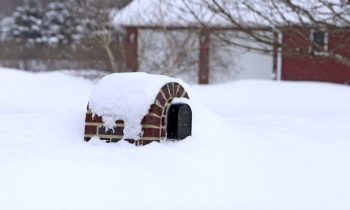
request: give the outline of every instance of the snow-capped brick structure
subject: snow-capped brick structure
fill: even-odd
[[[182,81],[159,75],[155,75],[139,72],[141,73],[117,73],[106,76],[97,84],[93,91],[88,104],[85,122],[85,133],[84,137],[85,141],[89,141],[92,137],[96,136],[107,142],[117,142],[121,140],[125,140],[136,145],[145,145],[155,141],[159,142],[167,138],[167,124],[169,107],[172,105],[173,99],[178,98],[177,101],[187,101],[189,97]]]

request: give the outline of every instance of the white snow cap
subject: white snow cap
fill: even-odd
[[[184,86],[181,80],[171,78],[166,76],[150,74],[141,72],[135,73],[115,73],[106,76],[99,81],[93,91],[89,101],[89,107],[92,113],[102,117],[106,127],[111,129],[115,127],[115,120],[124,120],[124,139],[139,139],[142,129],[141,122],[143,118],[148,112],[150,107],[154,102],[157,95],[162,87],[169,82],[176,82]]]
[[[130,4],[116,14],[113,21],[116,26],[122,25],[129,26],[202,26],[202,23],[211,26],[229,27],[233,25],[230,19],[224,14],[217,11],[219,6],[225,8],[227,13],[241,23],[248,26],[263,27],[282,26],[288,24],[312,23],[309,16],[292,10],[281,3],[273,1],[259,1],[233,0],[218,0],[214,1],[208,0],[133,0]],[[349,8],[340,0],[327,0],[331,7],[325,6],[323,2],[318,0],[296,0],[291,2],[307,11],[312,11],[313,16],[316,20],[331,24],[344,25],[348,25],[349,18]],[[267,20],[266,17],[274,17],[273,23]],[[272,9],[277,5],[279,9]],[[341,13],[341,18],[337,17]]]
[[[113,21],[115,25],[133,25],[140,26],[145,25],[150,26],[154,25],[157,26],[161,25],[182,26],[186,26],[191,25],[198,26],[202,25],[198,22],[198,18],[203,22],[208,24],[217,25],[229,25],[230,23],[220,16],[214,13],[207,9],[206,4],[203,4],[202,0],[133,0],[131,3],[117,13]],[[194,16],[191,12],[195,10],[196,16]]]

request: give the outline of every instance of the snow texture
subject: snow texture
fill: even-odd
[[[84,142],[84,122],[87,103],[94,87],[93,83],[83,79],[69,76],[59,72],[41,73],[28,73],[0,68],[0,210],[36,210],[40,209],[61,210],[101,210],[149,209],[156,210],[201,209],[229,210],[233,209],[246,210],[350,210],[350,169],[348,165],[350,158],[350,99],[350,86],[311,82],[286,82],[247,80],[218,85],[200,86],[191,86],[191,106],[193,113],[193,135],[180,142],[153,143],[144,147],[136,147],[127,143],[107,144],[100,141]]]
[[[201,26],[201,24],[226,27],[232,25],[230,18],[219,12],[217,5],[225,9],[226,12],[237,21],[245,25],[257,27],[261,26],[266,27],[275,27],[288,24],[303,24],[313,22],[308,15],[302,13],[285,6],[283,3],[274,1],[257,1],[235,0],[218,0],[214,1],[207,0],[134,0],[116,15],[113,22],[117,25],[142,26]],[[317,21],[338,25],[348,25],[350,18],[349,14],[350,8],[343,0],[330,0],[325,2],[332,4],[329,8],[324,5],[324,1],[315,0],[297,0],[293,2],[303,10],[312,12],[313,18]],[[268,18],[275,17],[273,24]],[[278,9],[270,9],[277,5]]]
[[[123,120],[125,125],[124,128],[124,139],[139,139],[141,131],[142,131],[141,122],[143,118],[148,112],[150,107],[155,101],[157,95],[162,87],[169,82],[176,82],[185,86],[181,80],[171,78],[166,76],[143,73],[144,72],[139,72],[135,73],[116,73],[108,75],[103,78],[98,82],[91,95],[89,102],[89,107],[93,113],[103,117],[106,128],[114,129],[116,120]]]
[[[150,26],[155,25],[155,26],[164,25],[171,26],[194,25],[200,25],[198,18],[204,23],[215,25],[229,25],[229,22],[223,18],[207,9],[206,7],[200,4],[201,2],[190,0],[172,0],[174,1],[166,0],[134,0],[128,5],[117,13],[113,21],[115,25],[132,25],[141,26],[146,25]],[[190,11],[196,11],[196,16],[192,15]]]

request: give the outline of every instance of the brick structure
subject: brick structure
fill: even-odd
[[[174,98],[189,98],[187,93],[183,86],[178,83],[172,82],[173,83],[168,83],[161,88],[153,103],[150,107],[147,115],[143,117],[141,124],[142,124],[142,131],[140,135],[142,137],[138,140],[130,139],[124,139],[136,145],[145,145],[155,141],[159,142],[167,137],[167,129],[166,125],[167,121],[167,113],[170,106]],[[103,118],[91,112],[88,105],[86,114],[85,125],[85,133],[84,137],[85,141],[89,141],[93,136],[96,136],[103,140],[107,142],[117,142],[123,138],[124,121],[120,120],[116,120],[116,127],[113,129],[106,129],[104,126]]]

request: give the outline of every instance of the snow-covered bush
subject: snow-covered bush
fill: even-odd
[[[49,44],[50,45],[65,44],[72,43],[76,34],[76,25],[74,18],[71,14],[71,10],[68,6],[68,2],[54,1],[49,3],[46,8],[42,9],[40,2],[37,0],[24,0],[23,5],[16,8],[16,9],[12,16],[14,22],[10,28],[9,33],[7,37],[10,39],[20,40],[24,42],[31,43]]]
[[[72,42],[75,31],[75,23],[70,11],[65,3],[58,1],[49,3],[47,9],[43,18],[43,38],[48,45],[66,44]]]
[[[41,7],[40,0],[18,0],[21,5],[17,7],[13,13],[7,18],[0,18],[0,48],[2,49],[0,53],[0,65],[20,69],[41,71],[46,70],[67,68],[70,69],[95,69],[111,71],[111,66],[116,67],[112,69],[122,69],[123,65],[122,56],[122,37],[117,38],[117,32],[110,28],[108,22],[104,21],[104,17],[110,18],[108,13],[103,14],[103,11],[115,11],[119,7],[100,5],[103,8],[109,8],[106,10],[100,10],[90,3],[84,6],[83,1],[93,2],[97,5],[105,0],[54,0],[46,1],[45,7]],[[119,1],[109,0],[117,5]],[[111,30],[104,34],[106,29]]]
[[[38,0],[24,0],[24,5],[17,7],[13,15],[14,21],[15,19],[13,26],[10,31],[10,34],[13,38],[22,40],[24,39],[31,43],[41,43],[44,41],[42,32],[43,26],[43,22],[42,20],[44,13],[40,4]]]

